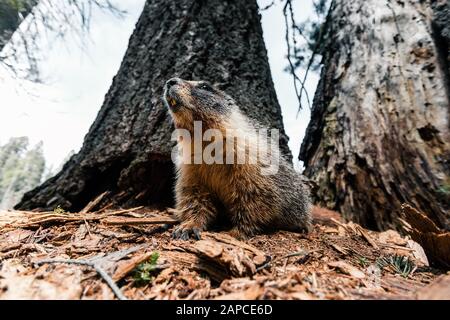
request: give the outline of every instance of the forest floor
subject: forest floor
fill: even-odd
[[[326,210],[316,213],[314,230],[307,235],[281,231],[270,235],[259,235],[245,241],[239,241],[224,232],[204,232],[200,241],[181,241],[171,239],[172,225],[176,223],[168,211],[159,211],[141,207],[127,210],[102,210],[94,212],[68,213],[58,210],[47,213],[12,211],[0,212],[0,299],[259,299],[405,299],[450,298],[450,275],[428,266],[427,258],[421,246],[407,237],[402,237],[396,231],[376,232],[369,231],[353,223],[343,223],[337,214]]]

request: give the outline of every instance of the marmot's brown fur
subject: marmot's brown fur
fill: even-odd
[[[268,140],[262,141],[255,136],[255,129],[260,126],[248,118],[241,112],[233,99],[223,92],[204,81],[186,81],[176,77],[166,82],[164,100],[171,113],[176,128],[185,129],[194,136],[194,121],[202,121],[202,134],[208,129],[218,129],[223,135],[222,141],[211,140],[224,148],[223,153],[219,155],[217,149],[214,155],[224,159],[227,148],[232,149],[234,158],[242,150],[247,157],[243,164],[222,164],[216,163],[208,164],[203,161],[198,164],[194,164],[195,150],[186,139],[178,139],[178,146],[181,151],[190,150],[177,163],[176,200],[176,207],[181,224],[176,228],[173,234],[175,238],[187,239],[191,236],[200,239],[200,232],[216,225],[219,217],[224,217],[231,225],[233,236],[243,238],[266,231],[281,229],[295,231],[308,231],[311,224],[309,196],[300,176],[280,154],[277,143],[275,148]],[[267,175],[262,173],[268,162],[273,163],[278,162],[278,170],[275,174]],[[201,152],[210,142],[201,142]],[[259,153],[251,153],[257,149],[265,151],[264,156]],[[186,155],[192,163],[186,163]],[[245,136],[247,140],[238,138]],[[235,133],[229,134],[230,129]]]

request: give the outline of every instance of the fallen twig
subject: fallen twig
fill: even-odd
[[[47,260],[42,260],[34,263],[38,265],[49,264],[71,264],[88,266],[94,268],[97,272],[103,279],[108,285],[119,300],[128,300],[122,293],[119,287],[115,283],[111,277],[99,266],[95,263],[84,260],[62,259],[49,259]]]
[[[148,218],[107,218],[101,221],[105,224],[112,225],[133,225],[154,224],[175,224],[179,223],[178,221],[169,217],[152,217]]]
[[[38,227],[44,224],[55,223],[61,223],[74,222],[85,223],[91,221],[100,221],[109,217],[127,213],[140,209],[145,208],[142,206],[134,208],[114,211],[101,214],[95,213],[61,213],[47,212],[34,214],[30,214],[30,217],[27,217],[25,221],[13,221],[9,222],[6,226],[16,228],[23,228]]]
[[[264,269],[274,263],[281,260],[290,258],[292,257],[296,257],[300,256],[304,257],[307,256],[313,252],[318,251],[318,250],[307,251],[301,250],[303,251],[300,251],[288,254],[274,259],[257,268],[256,271],[258,272]]]
[[[101,194],[93,200],[88,203],[80,212],[81,213],[86,213],[90,212],[103,200],[105,196],[109,195],[109,193],[111,192],[107,191]]]
[[[120,214],[128,213],[134,211],[139,210],[144,208],[144,206],[138,206],[140,207],[135,207],[135,208],[119,210],[105,213],[105,214],[101,216],[121,215]],[[105,209],[100,209],[103,210]]]
[[[357,225],[355,226],[357,230],[361,235],[370,245],[376,249],[379,249],[379,247],[376,242],[372,238],[361,226]]]
[[[342,227],[344,230],[348,231],[348,229],[346,225],[346,224],[343,223],[339,221],[334,218],[330,218],[330,220],[338,226]]]

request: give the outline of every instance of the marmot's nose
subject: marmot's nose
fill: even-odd
[[[182,79],[178,78],[174,77],[176,78],[172,78],[167,81],[166,84],[167,89],[169,89],[171,86],[182,83]]]

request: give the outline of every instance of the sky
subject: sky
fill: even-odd
[[[128,12],[121,20],[99,10],[93,11],[90,33],[83,49],[75,39],[70,37],[65,40],[52,41],[44,53],[45,58],[40,64],[44,84],[36,84],[15,78],[4,68],[0,67],[0,145],[6,143],[10,137],[28,136],[32,144],[44,141],[44,154],[48,164],[55,168],[60,166],[62,162],[72,150],[78,151],[82,145],[84,137],[93,122],[116,73],[127,48],[128,42],[146,0],[112,1]],[[286,133],[290,138],[289,145],[296,160],[310,116],[307,105],[297,118],[298,102],[294,90],[292,77],[284,70],[287,65],[284,21],[281,4],[277,0],[275,5],[268,10],[262,12],[263,33],[275,87],[282,110]],[[312,12],[312,0],[297,0],[293,2],[296,16],[299,21],[307,18]],[[318,75],[311,72],[306,86],[312,98],[318,79]],[[271,0],[258,0],[260,7],[266,6]],[[297,161],[296,166],[299,170],[302,164]]]

